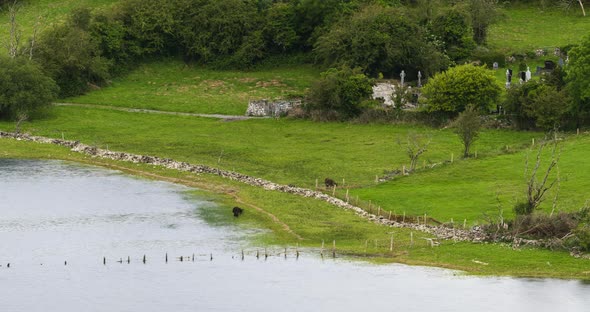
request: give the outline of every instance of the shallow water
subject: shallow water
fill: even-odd
[[[215,204],[188,194],[188,188],[167,183],[143,180],[109,170],[58,161],[0,160],[0,297],[0,311],[346,311],[373,310],[426,311],[588,311],[590,304],[590,285],[575,281],[544,279],[484,278],[461,276],[449,270],[399,265],[377,265],[341,260],[323,259],[304,253],[298,260],[291,254],[257,259],[251,250],[241,259],[241,250],[253,233],[231,224],[211,226],[202,219],[204,212],[214,210]],[[169,262],[164,261],[168,252]]]

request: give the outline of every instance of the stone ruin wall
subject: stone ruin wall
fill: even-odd
[[[246,116],[265,117],[279,117],[287,114],[293,108],[301,106],[302,102],[301,100],[287,100],[271,101],[264,99],[260,100],[252,100],[250,101],[246,112]]]

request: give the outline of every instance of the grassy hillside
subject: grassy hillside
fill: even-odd
[[[62,22],[71,10],[79,7],[98,8],[107,8],[114,3],[118,2],[119,0],[28,0],[24,1],[20,0],[20,8],[17,17],[17,21],[22,32],[21,38],[21,42],[24,43],[32,36],[33,30],[39,18],[40,23],[38,30],[42,31],[54,24]],[[0,39],[2,43],[7,42],[9,25],[6,9],[0,12]]]
[[[506,52],[532,52],[538,49],[550,49],[549,53],[553,53],[552,48],[578,43],[582,36],[586,36],[590,31],[590,17],[583,17],[581,11],[577,5],[568,11],[555,7],[549,7],[542,9],[535,4],[525,7],[521,5],[517,6],[508,6],[506,9],[502,10],[503,16],[500,21],[490,27],[488,40],[488,44],[495,49],[499,49]]]
[[[72,103],[96,104],[170,111],[198,113],[212,113],[236,115],[244,115],[249,99],[269,99],[288,98],[296,96],[302,96],[313,81],[319,77],[319,70],[315,69],[310,66],[287,67],[246,72],[240,71],[216,71],[196,66],[190,66],[178,60],[168,60],[141,65],[127,76],[113,80],[112,84],[107,88],[78,97],[64,100]]]

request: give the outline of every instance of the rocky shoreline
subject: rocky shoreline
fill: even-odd
[[[500,237],[493,237],[485,232],[478,226],[468,229],[459,229],[442,225],[438,226],[405,222],[400,222],[396,220],[390,220],[386,217],[373,214],[366,211],[343,200],[318,191],[299,187],[278,184],[270,181],[246,175],[236,172],[224,170],[203,165],[196,165],[185,162],[176,161],[172,159],[118,152],[102,149],[75,141],[55,139],[25,134],[0,131],[0,138],[8,138],[18,140],[57,145],[69,148],[73,151],[95,157],[120,161],[153,165],[170,169],[200,174],[211,174],[220,176],[224,178],[269,190],[282,192],[320,200],[341,208],[352,211],[359,216],[372,222],[391,227],[412,229],[433,235],[438,239],[473,242],[479,243],[484,242],[510,242],[514,248],[524,245],[540,247],[549,247],[554,246],[554,242],[543,240],[530,240],[506,236]]]

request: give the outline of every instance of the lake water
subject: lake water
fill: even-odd
[[[590,311],[590,285],[577,281],[559,280],[467,277],[453,271],[401,265],[374,265],[337,259],[322,259],[304,252],[298,260],[293,254],[257,259],[251,249],[242,261],[241,250],[253,233],[232,224],[211,225],[202,219],[214,210],[215,204],[188,194],[189,188],[168,183],[143,180],[110,170],[57,161],[15,160],[0,159],[0,311],[299,311]],[[168,252],[169,262],[164,261]]]

